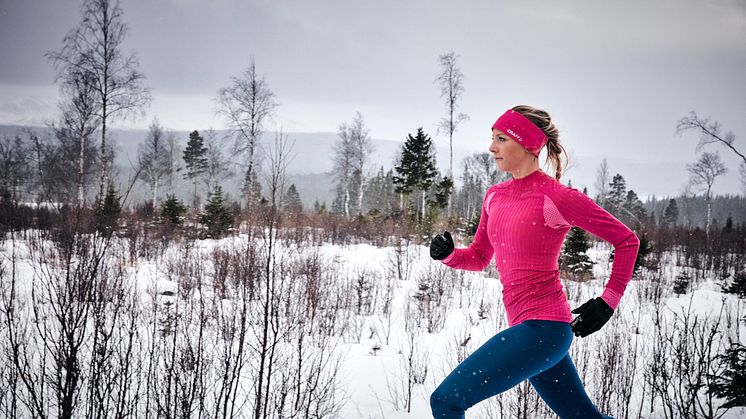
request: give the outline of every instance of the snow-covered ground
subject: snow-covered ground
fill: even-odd
[[[339,418],[430,418],[429,396],[442,379],[466,356],[497,332],[507,327],[501,296],[501,283],[492,269],[478,272],[453,271],[430,259],[426,246],[382,247],[359,244],[346,246],[332,245],[303,249],[281,246],[279,252],[289,255],[318,250],[328,269],[336,269],[338,278],[364,277],[372,285],[366,292],[372,307],[355,316],[334,351],[341,361],[337,387],[343,402]],[[670,285],[682,268],[663,261],[659,275],[650,275],[630,283],[617,313],[602,330],[587,338],[574,340],[571,351],[592,399],[598,400],[603,382],[632,378],[629,417],[665,418],[660,405],[650,406],[650,390],[644,383],[659,326],[655,325],[656,311],[669,320],[686,312],[713,320],[722,311],[744,317],[744,302],[720,292],[720,288],[712,279],[695,284],[693,291],[679,296],[673,295]],[[169,298],[178,298],[180,285],[171,271],[173,261],[182,256],[180,245],[171,245],[162,255],[148,260],[139,257],[124,263],[129,280],[134,282],[144,304],[152,304],[152,296],[174,293]],[[593,280],[583,283],[565,283],[572,308],[603,291],[603,279],[610,274],[609,247],[604,243],[596,243],[588,254],[595,263]],[[20,284],[32,284],[38,269],[23,241],[5,240],[0,251],[6,270],[15,254],[17,276]],[[433,285],[433,278],[448,279],[442,301],[430,301],[430,318],[425,313],[421,300],[416,299],[422,283]],[[205,258],[214,249],[232,246],[244,238],[197,241],[189,254],[194,258]],[[487,418],[516,417],[513,411],[497,412],[495,400],[481,403],[466,413],[469,418]],[[621,365],[609,371],[602,365],[611,345],[622,345],[625,353],[614,355],[619,362],[629,361],[631,354],[636,356],[632,370]],[[739,338],[743,343],[746,332],[745,325],[731,322],[722,326],[721,337]],[[641,296],[649,294],[654,279],[660,281],[663,289],[659,304]],[[390,319],[381,308],[387,286],[393,291]],[[401,281],[396,275],[396,253],[402,249],[400,256],[409,278]],[[521,395],[514,389],[502,396],[503,406],[512,406]],[[746,418],[746,408],[736,408],[726,412],[724,419]],[[407,394],[408,372],[425,381],[413,385],[411,397]],[[212,274],[209,262],[205,262],[203,282],[208,284]],[[527,417],[548,417],[545,411],[538,410]],[[336,292],[348,292],[351,288],[340,285]],[[610,401],[608,405],[618,409],[618,402]],[[428,332],[428,319],[432,330]]]

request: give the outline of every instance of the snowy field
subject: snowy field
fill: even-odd
[[[256,299],[248,302],[247,347],[234,390],[236,417],[252,417],[258,377],[263,377],[273,396],[284,390],[298,398],[307,386],[297,384],[297,395],[289,387],[294,377],[309,381],[325,376],[334,393],[313,393],[335,407],[328,413],[306,414],[284,406],[267,417],[430,418],[429,395],[444,377],[465,357],[497,332],[507,327],[498,276],[491,267],[479,273],[452,270],[430,259],[427,246],[411,245],[378,248],[367,244],[300,246],[290,240],[273,242],[271,253],[267,237],[256,239]],[[608,414],[630,418],[677,418],[662,402],[662,393],[674,400],[701,359],[692,354],[704,348],[697,346],[698,330],[715,330],[708,344],[710,356],[722,351],[728,341],[745,341],[746,329],[736,319],[745,317],[744,301],[722,293],[712,278],[694,280],[688,294],[674,295],[672,284],[683,268],[675,265],[673,254],[654,272],[646,272],[631,282],[615,316],[602,330],[584,339],[576,338],[570,350],[591,398]],[[227,312],[235,314],[237,286],[216,284],[221,272],[219,253],[249,254],[245,236],[165,245],[146,252],[135,251],[127,240],[113,240],[104,257],[109,275],[120,271],[120,287],[135,294],[133,322],[138,340],[123,360],[136,366],[130,378],[138,382],[136,397],[127,396],[135,410],[141,413],[150,406],[143,401],[168,397],[154,381],[179,383],[169,372],[168,352],[175,358],[195,341],[195,323],[185,320],[199,314],[196,301],[210,301],[218,314],[206,323],[204,345],[199,345],[205,359],[195,392],[203,395],[205,413],[218,406],[218,389],[225,388],[220,372],[222,356],[234,356],[235,345],[215,331]],[[8,307],[9,284],[14,284],[17,308],[29,322],[39,321],[31,307],[42,303],[50,272],[70,272],[49,241],[6,240],[1,249],[3,272],[3,307]],[[468,411],[469,418],[554,418],[525,383]],[[267,365],[278,363],[274,373],[260,373],[254,355],[262,353],[257,320],[265,307],[276,308],[277,327],[269,329],[275,351]],[[32,327],[0,328],[3,342],[13,330],[22,330],[37,370],[54,371],[40,346],[45,338]],[[602,279],[564,283],[572,308],[603,292]],[[610,246],[597,242],[588,254],[595,263],[594,278],[608,278]],[[92,376],[82,374],[79,413],[91,408],[86,389]],[[5,359],[2,380],[15,379],[19,394],[29,394]],[[703,388],[694,403],[717,408],[723,401],[707,397]],[[734,408],[722,415],[724,419],[746,418],[745,408]],[[319,370],[291,369],[307,360],[319,360]],[[321,281],[313,289],[308,286],[312,260]],[[263,295],[271,296],[267,284],[273,284],[277,305],[262,305]],[[53,412],[56,405],[49,386],[42,388],[49,399],[41,404]],[[314,343],[304,352],[296,349],[305,332]],[[321,308],[310,317],[309,304],[318,300]],[[93,365],[91,354],[80,357],[81,365]],[[68,266],[80,267],[82,262],[74,257]],[[27,410],[19,407],[19,417],[30,417]],[[87,325],[85,340],[95,336]],[[91,352],[92,345],[85,344],[81,352]],[[276,399],[266,399],[273,407],[279,403]],[[683,365],[678,357],[691,355]],[[7,402],[8,392],[0,393]]]

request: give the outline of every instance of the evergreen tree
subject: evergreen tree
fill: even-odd
[[[109,182],[106,193],[102,200],[100,194],[97,198],[93,210],[96,230],[106,237],[110,237],[117,228],[119,219],[121,212],[121,207],[120,198],[112,183]]]
[[[735,342],[723,353],[717,357],[724,362],[726,367],[721,376],[712,377],[715,381],[710,387],[710,391],[718,397],[725,398],[725,403],[721,406],[726,409],[741,406],[746,406],[746,348],[739,342]]]
[[[612,179],[609,185],[608,195],[606,200],[607,206],[607,210],[618,217],[619,212],[626,200],[627,195],[625,179],[620,174],[616,174]]]
[[[186,148],[183,153],[183,158],[185,162],[186,170],[184,177],[192,182],[193,186],[193,204],[196,208],[198,204],[197,189],[198,178],[207,171],[208,167],[207,148],[204,144],[204,139],[200,136],[198,131],[195,130],[189,134],[189,140]]]
[[[283,208],[287,211],[293,213],[299,213],[303,211],[303,205],[299,194],[294,184],[291,184],[283,198]]]
[[[637,195],[633,190],[629,190],[626,195],[623,207],[624,211],[622,213],[622,219],[626,224],[631,225],[635,223],[641,225],[647,216],[647,212],[643,206]]]
[[[739,298],[746,298],[746,270],[740,270],[735,273],[733,281],[729,284],[722,287],[724,292],[738,295]]]
[[[454,185],[452,180],[446,176],[438,182],[436,183],[434,196],[435,200],[434,204],[440,208],[446,208],[448,204],[448,200],[451,195],[452,190]]]
[[[567,236],[564,245],[562,254],[560,258],[560,265],[563,271],[572,275],[577,279],[583,280],[589,278],[592,274],[593,263],[588,256],[587,253],[590,247],[587,240],[586,233],[581,229],[577,227],[572,227]]]
[[[247,200],[247,206],[250,208],[262,201],[261,190],[261,185],[258,178],[257,171],[258,163],[255,163],[256,167],[252,170],[247,170],[244,180],[244,185],[242,191]]]
[[[207,226],[209,233],[211,237],[219,237],[233,225],[233,216],[229,210],[221,189],[220,185],[215,185],[214,190],[209,194],[208,201],[203,214],[199,218],[199,223]]]
[[[661,222],[664,226],[668,227],[672,227],[676,225],[678,218],[679,212],[676,200],[671,198],[665,210]]]
[[[376,175],[370,179],[367,185],[365,196],[365,206],[368,212],[376,211],[380,214],[392,214],[397,206],[397,195],[395,189],[393,168],[386,172],[382,165]]]
[[[326,203],[319,203],[318,199],[317,198],[314,204],[314,212],[317,214],[322,214],[326,213]]]
[[[637,233],[640,243],[638,252],[633,270],[634,275],[638,272],[640,267],[646,266],[646,257],[652,252],[653,248],[652,243],[651,243],[646,230],[642,229],[640,233]]]
[[[727,217],[725,226],[723,228],[722,232],[725,233],[729,233],[733,232],[733,222],[732,213],[729,212]]]
[[[673,292],[677,295],[685,294],[688,290],[691,282],[691,278],[686,272],[682,272],[675,278],[674,283]]]
[[[396,174],[393,178],[393,181],[396,186],[396,192],[403,196],[415,192],[419,192],[418,202],[415,203],[415,208],[419,208],[421,221],[424,217],[426,208],[426,196],[437,175],[437,170],[435,167],[435,160],[433,144],[431,138],[419,127],[415,136],[408,134],[406,141],[402,146],[401,155],[398,163],[395,167]]]
[[[167,220],[175,225],[180,225],[183,221],[185,213],[186,215],[187,208],[173,195],[168,195],[166,200],[161,203],[161,217]]]

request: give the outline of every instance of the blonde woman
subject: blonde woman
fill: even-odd
[[[598,411],[588,396],[568,352],[574,335],[584,337],[600,329],[612,316],[632,275],[639,246],[639,239],[630,229],[581,192],[560,183],[563,148],[560,144],[558,132],[547,112],[528,106],[517,106],[503,113],[492,127],[492,140],[489,148],[499,170],[511,173],[512,179],[489,188],[483,202],[480,221],[474,240],[468,248],[454,249],[454,242],[449,232],[436,236],[430,244],[431,257],[453,268],[478,271],[486,267],[494,256],[503,287],[503,300],[510,327],[490,339],[454,369],[431,395],[431,409],[435,418],[463,418],[466,410],[477,403],[507,390],[527,379],[552,410],[562,418],[610,418]],[[565,236],[573,225],[579,227],[611,243],[615,250],[612,272],[602,294],[571,311],[563,290],[558,268],[558,259]],[[555,168],[554,177],[539,168],[538,156],[544,145]]]

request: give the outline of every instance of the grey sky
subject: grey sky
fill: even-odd
[[[469,115],[454,140],[462,147],[487,150],[490,126],[503,110],[515,104],[529,104],[550,110],[561,132],[561,139],[574,156],[592,156],[647,163],[695,160],[696,136],[675,137],[675,122],[691,110],[716,119],[735,133],[741,150],[746,150],[746,2],[742,0],[584,1],[352,1],[124,0],[122,6],[130,31],[125,48],[135,50],[155,99],[145,118],[118,125],[145,128],[154,115],[169,129],[222,128],[222,121],[213,114],[216,91],[249,64],[252,56],[281,104],[267,128],[307,132],[332,131],[360,110],[374,138],[400,140],[421,125],[432,135],[445,110],[435,83],[438,55],[452,50],[458,54],[466,89],[460,109]],[[0,124],[37,123],[55,114],[56,89],[53,70],[42,54],[60,48],[63,36],[79,22],[79,0],[0,0]],[[737,178],[736,159],[724,147],[718,149],[732,172],[727,176]],[[435,137],[440,145],[447,143],[444,136]]]

